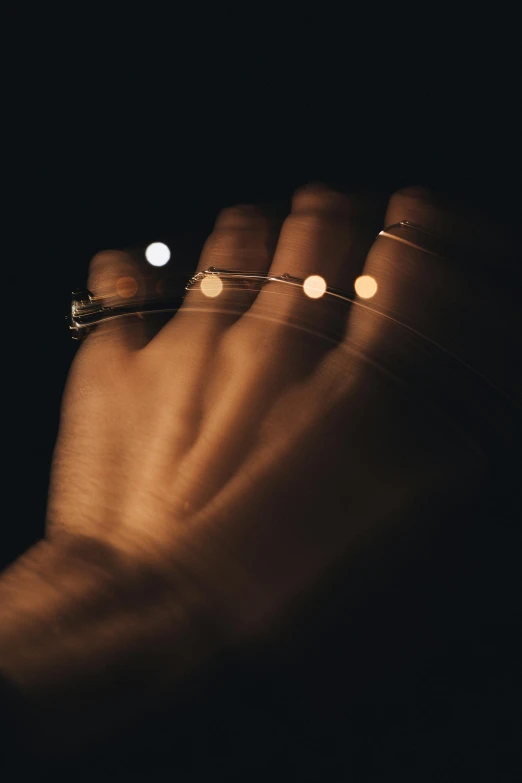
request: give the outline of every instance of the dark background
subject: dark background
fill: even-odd
[[[239,15],[227,12],[196,22],[155,20],[150,26],[124,30],[120,22],[78,13],[78,18],[49,17],[12,22],[9,65],[4,74],[3,220],[4,446],[6,456],[3,521],[0,534],[0,559],[6,564],[43,534],[48,476],[63,386],[75,349],[64,323],[72,288],[85,283],[88,260],[98,250],[158,241],[202,243],[219,209],[230,204],[290,199],[293,188],[312,180],[389,192],[408,184],[428,185],[477,205],[516,225],[520,214],[520,123],[517,117],[520,87],[518,53],[506,31],[466,20],[393,27],[386,22],[379,29],[352,16],[339,36],[340,21],[301,16],[285,31],[278,20],[257,8]],[[487,773],[486,779],[511,780],[520,725],[514,716],[516,608],[519,601],[514,552],[496,562],[504,584],[474,631],[459,632],[455,615],[447,664],[399,667],[368,689],[360,688],[345,713],[332,694],[336,689],[330,680],[323,691],[307,670],[342,670],[342,660],[336,660],[336,620],[316,638],[327,639],[319,654],[312,641],[300,663],[290,643],[261,667],[256,655],[229,662],[209,682],[180,699],[180,712],[163,732],[155,730],[155,751],[143,739],[142,770],[160,769],[168,756],[184,780],[220,775],[299,780],[389,780],[396,773],[430,781],[471,769]],[[366,606],[376,625],[386,619],[389,603],[376,600]],[[119,769],[132,751],[124,744],[117,761],[98,761],[101,770]],[[491,624],[508,599],[503,631]],[[369,626],[362,613],[353,623],[353,634]],[[447,604],[434,598],[430,608],[437,616]],[[485,691],[480,687],[483,669],[493,672]],[[467,586],[460,602],[477,600]],[[364,644],[351,663],[364,659]],[[453,569],[458,572],[460,555],[453,555]],[[455,550],[466,556],[463,541]],[[488,587],[499,581],[490,573]]]

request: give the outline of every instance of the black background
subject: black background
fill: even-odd
[[[121,19],[49,16],[10,22],[6,29],[9,57],[4,76],[3,216],[4,450],[6,456],[0,558],[6,564],[43,534],[48,476],[63,386],[75,348],[64,325],[71,289],[85,282],[88,261],[97,250],[185,237],[202,243],[219,209],[230,204],[289,199],[294,188],[312,179],[388,192],[410,183],[431,186],[488,209],[516,226],[520,213],[520,123],[517,119],[520,85],[517,50],[504,27],[476,26],[476,20],[402,20],[389,8],[377,30],[374,20],[360,20],[349,10],[350,23],[300,14],[287,28],[270,12],[253,8],[241,14],[221,11],[213,19],[206,10],[198,21],[155,19],[128,32]],[[403,689],[411,694],[397,714],[395,697],[383,697],[382,715],[375,706],[380,697],[357,693],[340,729],[334,698],[330,703],[306,674],[306,665],[329,667],[336,636],[321,654],[290,666],[284,652],[269,665],[235,660],[216,680],[180,701],[183,716],[156,737],[156,751],[142,750],[143,770],[156,770],[167,762],[156,758],[158,744],[168,748],[182,779],[203,779],[197,775],[238,776],[299,780],[387,780],[410,771],[414,778],[442,780],[448,771],[491,769],[490,779],[507,780],[516,767],[515,683],[505,659],[507,649],[513,657],[513,626],[518,598],[513,534],[506,538],[509,557],[496,559],[505,584],[472,641],[456,645],[447,668],[435,666],[433,676],[408,674]],[[482,667],[495,672],[498,682],[490,707],[479,697]],[[508,596],[510,604],[503,631],[490,630],[499,605]],[[380,694],[401,691],[401,673],[380,684]],[[486,593],[466,587],[464,600],[487,603]],[[378,600],[371,617],[384,622],[386,610]],[[130,751],[126,747],[113,767],[118,770]],[[430,610],[437,614],[445,602],[434,599]],[[502,714],[491,733],[491,713]],[[306,687],[316,694],[306,706]],[[482,650],[471,664],[469,650]],[[503,777],[494,777],[503,762]],[[458,572],[458,553],[451,562]]]

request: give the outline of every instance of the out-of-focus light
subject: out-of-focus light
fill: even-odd
[[[368,299],[374,296],[377,291],[378,286],[374,278],[368,275],[362,275],[355,280],[354,287],[358,296],[362,298]]]
[[[164,266],[169,260],[171,256],[170,249],[164,243],[158,242],[154,242],[147,247],[145,251],[145,257],[150,264],[157,267]]]
[[[304,280],[303,287],[304,293],[310,298],[317,299],[323,296],[327,287],[325,279],[318,275],[312,275]]]
[[[138,290],[138,284],[136,280],[131,276],[126,276],[118,279],[116,283],[116,291],[119,296],[123,298],[130,298],[136,294]]]
[[[214,298],[218,296],[223,289],[223,284],[220,278],[216,275],[212,275],[210,276],[206,276],[201,282],[200,286],[202,291],[204,295],[210,298]]]

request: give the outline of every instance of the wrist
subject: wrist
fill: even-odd
[[[197,583],[179,568],[167,574],[130,563],[119,555],[93,542],[77,541],[58,546],[42,540],[0,576],[0,673],[20,692],[34,736],[74,743],[100,734],[164,695],[223,643],[223,629],[219,628]]]

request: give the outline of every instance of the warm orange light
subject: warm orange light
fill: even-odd
[[[129,298],[133,296],[137,293],[138,289],[138,285],[136,280],[131,276],[126,276],[118,279],[116,283],[116,291],[119,296],[123,298]]]
[[[323,296],[326,290],[327,286],[325,279],[318,275],[312,275],[304,280],[303,287],[304,293],[310,298],[317,299]]]
[[[374,296],[377,291],[378,286],[374,278],[368,275],[362,275],[355,280],[354,287],[358,296],[362,298],[368,299]]]
[[[218,296],[223,289],[223,284],[220,278],[216,275],[212,275],[210,276],[206,276],[201,282],[201,290],[204,295],[210,298],[214,298]]]

